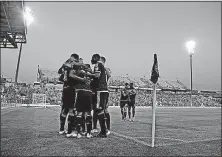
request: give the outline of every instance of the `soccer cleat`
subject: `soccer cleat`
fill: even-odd
[[[72,132],[72,137],[77,137],[77,133],[76,132]]]
[[[91,129],[91,133],[98,133],[98,130],[97,129],[93,129],[92,131]]]
[[[88,138],[92,138],[93,136],[89,133],[87,133],[86,137]]]
[[[106,135],[110,135],[111,132],[108,130],[107,129]]]
[[[72,133],[68,134],[66,134],[67,139],[68,138],[72,137]]]
[[[101,138],[107,138],[107,135],[105,134],[98,133],[100,134],[96,135],[96,137]]]
[[[132,121],[135,121],[135,117],[134,118],[133,116]]]
[[[87,133],[85,132],[81,132],[81,134],[82,136],[86,136]]]
[[[77,137],[78,139],[82,137],[83,136],[79,133],[78,132]]]
[[[67,131],[65,130],[63,130],[58,132],[60,133],[58,134],[62,135],[67,133]]]

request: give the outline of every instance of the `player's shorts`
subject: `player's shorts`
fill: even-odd
[[[120,108],[122,108],[126,106],[128,103],[129,105],[129,101],[123,100],[122,102],[120,99]]]
[[[68,108],[66,109],[72,108],[74,107],[75,99],[75,89],[72,87],[64,87],[63,89],[62,100],[63,104],[62,107],[64,108]]]
[[[135,105],[135,101],[129,101],[128,107],[129,106],[130,107],[134,107]]]
[[[91,112],[92,108],[92,93],[91,91],[79,90],[78,89],[77,94],[75,106],[77,112]]]
[[[104,110],[108,108],[108,106],[109,92],[107,91],[97,91],[97,95],[96,93],[97,97],[97,102],[99,103],[96,103],[96,108],[94,109],[100,109]]]

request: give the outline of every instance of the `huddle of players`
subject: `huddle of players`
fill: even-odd
[[[122,116],[122,120],[126,120],[127,112],[127,108],[128,106],[128,111],[129,121],[134,121],[135,115],[135,103],[136,91],[133,85],[133,83],[127,84],[129,83],[125,83],[125,86],[123,90],[121,90],[120,105],[121,112]],[[131,108],[132,110],[132,118],[131,115]]]
[[[63,134],[66,133],[66,137],[74,137],[81,138],[83,134],[88,138],[92,138],[92,117],[91,112],[93,109],[93,126],[96,130],[97,120],[99,120],[100,128],[101,128],[100,133],[95,137],[107,137],[107,133],[110,134],[110,117],[109,113],[107,109],[108,99],[109,95],[107,82],[110,75],[110,71],[105,68],[104,65],[106,60],[98,54],[94,54],[92,57],[91,62],[94,66],[93,72],[89,64],[84,64],[77,54],[72,54],[69,59],[65,62],[59,70],[58,73],[61,74],[60,81],[63,81],[62,107],[60,117],[60,129],[59,134]],[[68,131],[66,132],[64,127],[67,115],[68,117]],[[85,135],[85,126],[86,125],[87,132]]]

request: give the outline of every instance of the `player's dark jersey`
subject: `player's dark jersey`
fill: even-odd
[[[100,77],[94,80],[95,82],[96,90],[99,91],[104,91],[108,90],[107,77],[106,70],[103,64],[101,63],[97,63],[94,68],[94,73],[100,73]]]
[[[77,83],[75,85],[75,89],[82,90],[86,90],[91,91],[90,82],[91,84],[91,79],[88,77],[87,77],[86,82],[77,81]],[[86,72],[86,69],[83,70],[83,67],[78,67],[77,65],[76,69],[78,70],[75,70],[75,75],[77,75],[77,76],[82,78],[86,77],[85,75],[79,72],[79,70],[82,70]]]
[[[93,92],[96,92],[97,85],[96,87],[97,82],[96,81],[98,80],[94,79],[90,82],[90,87]]]
[[[78,85],[78,81],[77,81],[73,79],[69,76],[70,72],[71,69],[67,69],[66,71],[65,69],[64,78],[64,87],[74,87],[77,83]]]
[[[125,89],[121,90],[121,94],[120,101],[128,101],[129,99],[128,89],[124,88]]]
[[[135,101],[136,93],[135,89],[133,88],[131,88],[129,92],[129,97],[131,102],[132,100],[134,102]]]

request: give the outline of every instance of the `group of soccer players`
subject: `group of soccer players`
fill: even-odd
[[[127,113],[127,109],[128,107],[128,111],[129,121],[134,121],[135,119],[135,103],[136,91],[133,85],[133,83],[127,84],[129,83],[125,83],[125,86],[123,90],[121,90],[120,105],[121,112],[122,118],[122,120],[126,120]],[[132,118],[131,115],[131,108],[132,110]]]
[[[60,75],[60,81],[63,81],[62,106],[60,117],[60,129],[59,134],[66,134],[66,137],[74,137],[81,138],[83,135],[89,138],[93,137],[92,133],[98,132],[97,129],[97,121],[99,121],[100,127],[100,132],[95,136],[97,137],[106,138],[109,133],[110,135],[110,115],[108,111],[108,99],[109,95],[108,88],[108,83],[107,83],[111,73],[109,69],[105,67],[106,59],[98,54],[94,54],[92,57],[91,62],[94,67],[92,71],[90,64],[84,64],[82,58],[79,58],[79,55],[75,53],[71,55],[69,59],[62,65],[58,72]],[[65,130],[64,125],[65,127],[66,117],[68,124],[68,131]],[[92,116],[91,111],[94,111]]]

